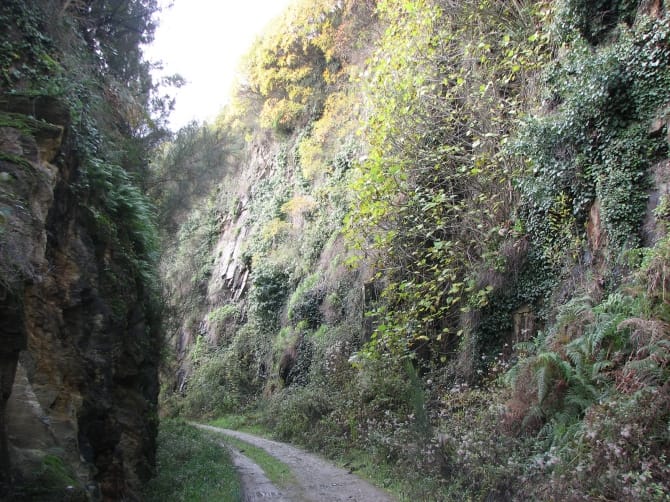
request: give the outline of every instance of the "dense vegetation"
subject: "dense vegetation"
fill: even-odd
[[[245,77],[216,124],[185,128],[155,159],[156,173],[203,172],[158,193],[165,227],[178,229],[162,263],[171,311],[172,360],[167,361],[164,412],[200,417],[246,412],[281,438],[378,467],[380,482],[409,497],[427,500],[592,499],[615,500],[667,500],[670,402],[669,365],[667,104],[670,87],[670,34],[664,2],[488,0],[468,2],[433,0],[327,1],[297,1],[253,47],[244,62]],[[205,194],[210,175],[222,181]]]

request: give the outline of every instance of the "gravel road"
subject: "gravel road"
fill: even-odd
[[[297,480],[297,486],[278,488],[270,482],[259,467],[241,453],[233,448],[233,460],[240,473],[245,502],[393,502],[394,500],[389,494],[375,487],[346,470],[342,469],[315,455],[286,444],[245,433],[206,425],[193,424],[204,430],[231,436],[263,449],[289,467]]]

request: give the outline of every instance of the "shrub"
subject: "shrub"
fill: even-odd
[[[252,275],[252,288],[250,292],[250,309],[258,319],[265,325],[265,329],[272,330],[278,325],[280,313],[290,289],[289,276],[287,272],[277,266],[269,264],[260,264],[254,268]]]
[[[299,323],[304,323],[306,328],[313,330],[317,329],[322,322],[323,318],[320,308],[325,296],[324,286],[320,284],[320,278],[317,272],[304,279],[298,286],[292,294],[288,304],[288,316],[290,321],[296,325]]]
[[[318,421],[325,415],[332,410],[332,405],[325,394],[312,387],[291,387],[274,395],[264,415],[266,424],[270,426],[273,432],[281,440],[296,440],[304,444],[306,438],[311,436]]]

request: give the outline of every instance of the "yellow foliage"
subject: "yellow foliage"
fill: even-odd
[[[312,196],[306,195],[296,195],[283,205],[282,204],[281,211],[292,218],[296,218],[308,213],[316,207],[316,202]]]
[[[281,208],[282,213],[288,216],[291,221],[293,229],[299,231],[303,228],[307,216],[316,208],[317,204],[314,198],[308,195],[295,195],[294,197],[284,204]]]
[[[314,136],[310,136],[303,138],[299,145],[299,151],[301,162],[301,167],[303,176],[305,179],[312,180],[317,173],[323,173],[328,172],[328,167],[325,161],[325,156],[323,150],[324,146],[318,142]]]
[[[267,223],[263,228],[262,233],[263,238],[267,241],[272,241],[285,235],[289,231],[290,227],[289,223],[278,218],[274,218]]]
[[[288,86],[288,96],[291,101],[302,104],[307,104],[314,93],[313,89],[311,87],[297,86]]]
[[[294,128],[298,119],[301,115],[305,108],[305,105],[286,99],[269,98],[264,104],[260,114],[260,123],[261,127],[289,131]]]
[[[344,92],[334,92],[327,97],[321,118],[314,124],[311,135],[303,138],[298,147],[300,156],[303,175],[306,179],[314,179],[317,174],[330,172],[329,163],[347,138],[353,136],[358,127],[356,99]]]
[[[246,75],[242,93],[251,103],[255,99],[265,103],[260,113],[261,125],[267,128],[277,128],[289,131],[299,124],[301,116],[305,118],[307,110],[318,109],[322,101],[331,88],[345,83],[348,77],[346,67],[343,40],[352,41],[360,31],[352,32],[357,25],[354,19],[360,9],[353,9],[354,0],[298,0],[292,4],[282,17],[278,19],[254,45],[245,58],[242,71]]]

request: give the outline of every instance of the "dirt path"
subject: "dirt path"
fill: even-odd
[[[263,449],[289,467],[292,471],[299,486],[279,490],[263,475],[262,470],[238,451],[233,451],[233,459],[240,473],[246,502],[263,502],[267,501],[288,502],[393,502],[394,498],[345,470],[337,467],[315,455],[303,451],[292,446],[241,432],[204,425],[196,425],[202,429],[231,436]]]
[[[289,502],[300,499],[295,497],[293,493],[283,492],[272,483],[265,475],[261,468],[238,450],[229,446],[233,462],[240,476],[242,491],[244,498],[244,502],[268,501],[273,502]],[[226,446],[223,442],[221,446]]]

